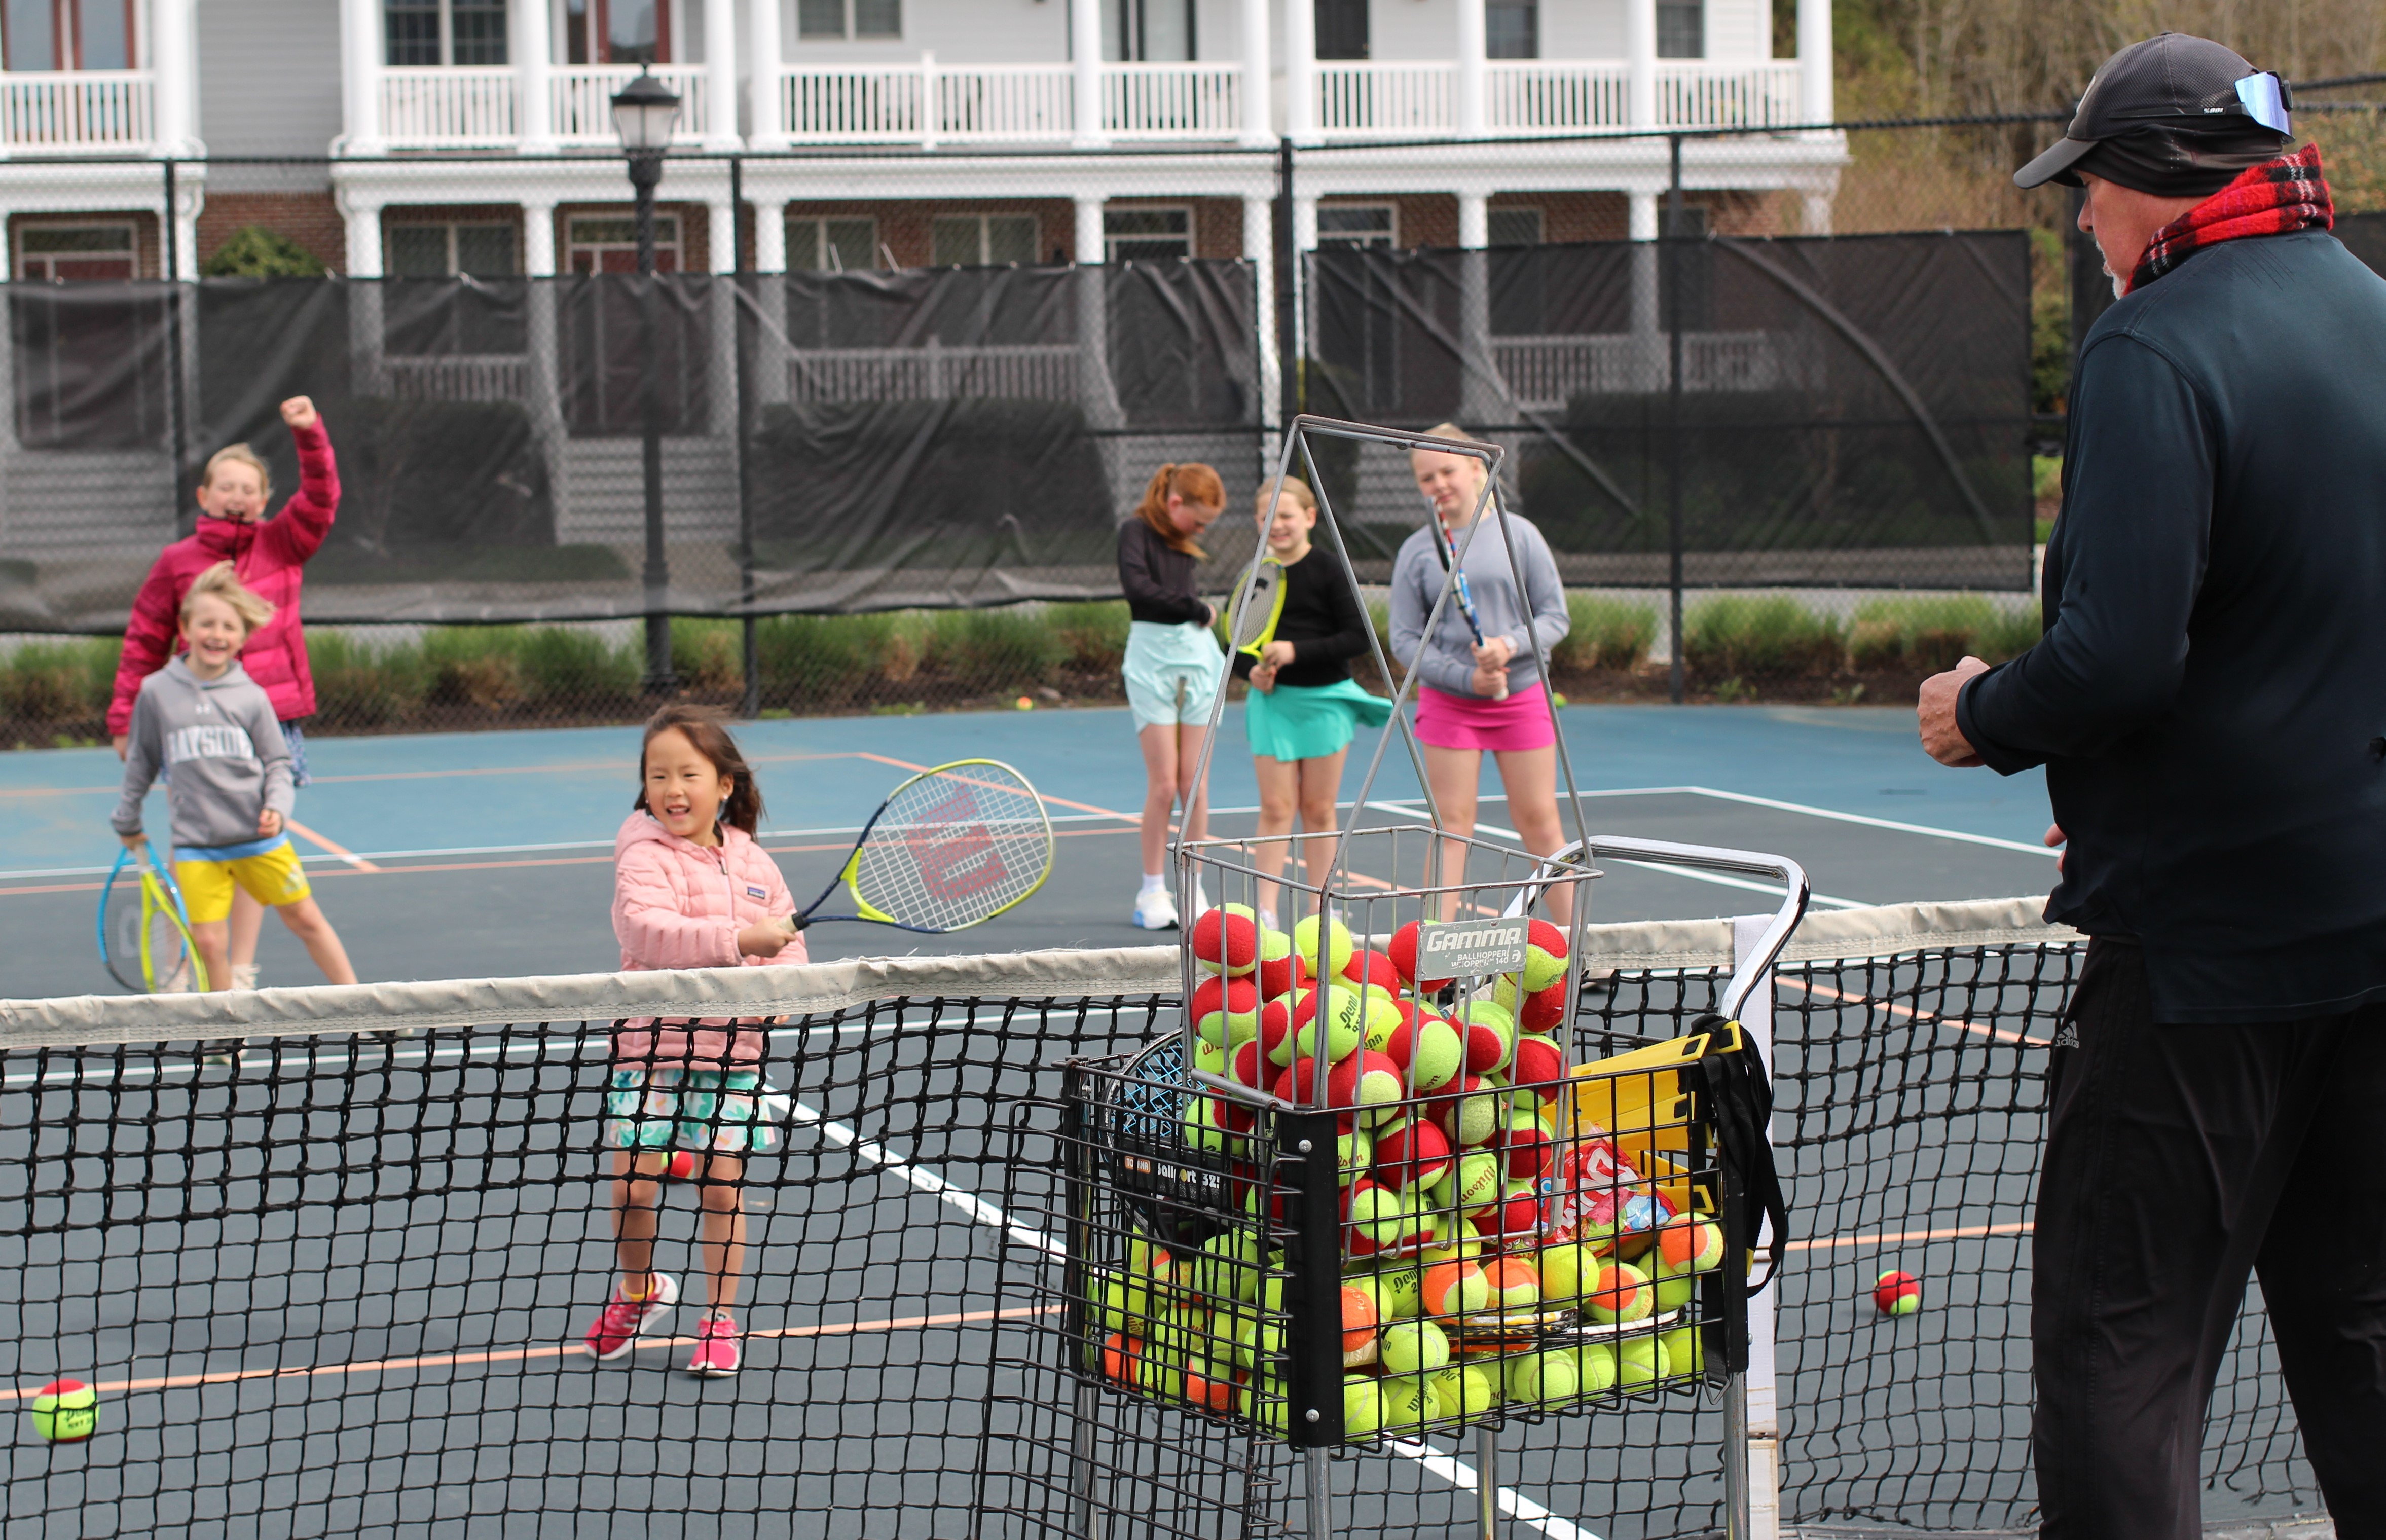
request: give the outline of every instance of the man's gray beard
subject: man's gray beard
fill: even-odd
[[[2126,298],[2127,289],[2125,282],[2119,275],[2113,272],[2108,261],[2101,263],[2104,275],[2110,280],[2115,299]]]

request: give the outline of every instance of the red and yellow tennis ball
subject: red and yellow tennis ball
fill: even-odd
[[[1322,987],[1304,995],[1292,1013],[1294,1052],[1304,1057],[1316,1055],[1321,1016],[1327,1059],[1339,1060],[1361,1045],[1368,1014],[1368,998],[1354,986],[1343,981],[1338,987]]]
[[[1421,935],[1421,922],[1411,920],[1397,930],[1388,945],[1387,955],[1400,978],[1428,995],[1435,994],[1455,981],[1450,978],[1418,979],[1416,975],[1417,957]]]
[[[1254,1039],[1239,1043],[1228,1053],[1224,1075],[1238,1083],[1253,1090],[1264,1090],[1274,1077],[1273,1068],[1267,1064],[1261,1041]]]
[[[1563,979],[1540,990],[1527,993],[1520,990],[1516,975],[1501,975],[1494,984],[1492,1000],[1511,1012],[1522,1031],[1547,1033],[1563,1020],[1565,983]]]
[[[1362,985],[1373,984],[1383,988],[1388,995],[1398,995],[1407,983],[1386,953],[1370,948],[1354,952],[1340,970],[1344,978]]]
[[[1404,1096],[1399,1066],[1383,1053],[1361,1048],[1330,1067],[1328,1083],[1329,1106],[1355,1113],[1362,1124],[1371,1125],[1397,1113],[1397,1105]]]
[[[1319,917],[1312,915],[1296,922],[1292,933],[1292,950],[1300,959],[1309,975],[1313,978],[1322,978],[1328,974],[1340,975],[1351,958],[1353,947],[1349,929],[1340,920],[1326,920],[1322,924]]]
[[[1513,1018],[1493,1001],[1476,1000],[1461,1007],[1451,1019],[1464,1033],[1466,1071],[1477,1075],[1497,1071],[1509,1062],[1514,1038]]]
[[[1414,1087],[1419,1093],[1438,1090],[1449,1084],[1463,1070],[1465,1051],[1457,1029],[1439,1018],[1426,1013],[1419,1013],[1390,1034],[1383,1050],[1400,1065],[1405,1074],[1413,1075]]]
[[[1564,933],[1556,924],[1534,918],[1528,924],[1526,961],[1523,972],[1523,988],[1528,993],[1540,991],[1563,980],[1568,949]]]
[[[97,1427],[97,1394],[90,1385],[70,1378],[62,1378],[40,1387],[31,1400],[30,1410],[35,1433],[50,1443],[79,1443],[91,1438]]]
[[[1257,988],[1249,977],[1224,977],[1213,975],[1197,984],[1187,1008],[1194,1018],[1197,1034],[1202,1039],[1221,1047],[1255,1036],[1260,1029],[1261,1001]]]
[[[1542,1296],[1539,1277],[1531,1263],[1522,1257],[1507,1256],[1494,1259],[1484,1269],[1493,1306],[1502,1309],[1528,1308],[1540,1304]]]
[[[1478,1313],[1488,1308],[1490,1295],[1488,1280],[1482,1268],[1472,1259],[1463,1258],[1432,1265],[1424,1271],[1419,1299],[1421,1311],[1427,1316],[1445,1318]]]
[[[1189,943],[1194,958],[1211,971],[1244,976],[1256,970],[1260,942],[1256,920],[1223,907],[1212,908],[1196,920],[1189,933]]]
[[[1647,1274],[1632,1263],[1613,1259],[1601,1262],[1583,1295],[1586,1308],[1594,1321],[1604,1323],[1628,1322],[1646,1319],[1654,1312],[1655,1290]]]
[[[1459,1156],[1453,1167],[1436,1184],[1430,1197],[1435,1208],[1467,1216],[1499,1200],[1504,1179],[1497,1155],[1488,1151],[1469,1150]]]
[[[1261,1009],[1257,1039],[1269,1063],[1280,1067],[1289,1063],[1294,1056],[1294,1028],[1300,1004],[1312,997],[1307,995],[1283,996],[1266,1001]]]
[[[1534,1183],[1514,1181],[1506,1182],[1499,1200],[1470,1216],[1476,1231],[1487,1239],[1510,1243],[1538,1235],[1540,1221],[1540,1202]]]
[[[1461,1074],[1428,1102],[1432,1115],[1454,1146],[1468,1147],[1483,1145],[1498,1132],[1503,1108],[1503,1097],[1476,1074]]]
[[[1921,1308],[1921,1285],[1916,1278],[1902,1271],[1890,1271],[1880,1274],[1873,1289],[1874,1303],[1880,1313],[1899,1317],[1915,1314]]]
[[[1501,1131],[1494,1144],[1501,1156],[1507,1176],[1513,1181],[1538,1182],[1554,1169],[1556,1146],[1551,1128],[1538,1114],[1513,1112],[1506,1127]]]
[[[1428,1121],[1397,1121],[1377,1138],[1375,1147],[1377,1179],[1400,1191],[1434,1186],[1449,1171],[1453,1162],[1448,1139],[1438,1127]]]
[[[692,1179],[696,1170],[697,1158],[694,1151],[681,1149],[671,1152],[661,1174],[667,1182],[684,1182]]]
[[[1214,1154],[1230,1154],[1240,1150],[1243,1133],[1252,1125],[1253,1113],[1222,1098],[1198,1097],[1187,1104],[1182,1119],[1184,1139],[1188,1147]]]
[[[1262,928],[1260,933],[1256,966],[1251,976],[1262,999],[1272,999],[1290,994],[1303,977],[1300,960],[1293,955],[1291,938],[1284,933]]]

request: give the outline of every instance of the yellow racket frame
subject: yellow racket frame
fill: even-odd
[[[1017,778],[1041,803],[1041,795],[1021,770],[1002,761],[979,757],[934,766],[911,775],[887,794],[881,808],[893,802],[906,787],[931,777],[975,766],[997,768]],[[837,880],[844,884],[861,919],[899,926],[901,922],[865,901],[856,885],[861,852],[868,839],[866,834],[848,856]],[[1045,840],[1046,857],[1044,870],[1034,884],[986,916],[956,930],[963,930],[986,923],[1023,905],[1049,881],[1053,869],[1056,845],[1047,817]]]

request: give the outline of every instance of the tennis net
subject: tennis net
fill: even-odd
[[[1112,1390],[1071,1367],[1052,1292],[1067,1210],[1059,1108],[1071,1062],[1128,1055],[1177,1020],[1175,952],[1159,948],[660,973],[0,1004],[0,1265],[17,1283],[0,1307],[0,1363],[15,1407],[60,1376],[97,1388],[99,1430],[86,1444],[44,1444],[22,1410],[10,1417],[5,1499],[11,1533],[42,1535],[798,1535],[1270,1534],[1305,1527],[1297,1452]],[[2030,1517],[2027,1311],[2029,1201],[2043,1128],[2045,1057],[2083,949],[2019,900],[1816,914],[1791,942],[1770,994],[1777,1149],[1796,1233],[1773,1308],[1782,1521],[1993,1530]],[[579,1340],[609,1291],[614,1258],[601,1131],[614,1023],[647,1017],[774,1016],[762,1070],[787,1096],[783,1145],[746,1161],[745,1369],[726,1382],[686,1377],[698,1302],[696,1192],[666,1191],[656,1266],[683,1277],[682,1306],[624,1361],[592,1364]],[[1499,1434],[1498,1499],[1509,1534],[1620,1540],[1719,1529],[1721,1406],[1683,1395],[1614,1412],[1519,1416]],[[2208,1512],[2279,1514],[2315,1501],[2255,1290],[2224,1366],[2205,1443]],[[1588,956],[1615,974],[1575,1023],[1581,1043],[1677,1033],[1714,1000],[1732,963],[1732,921],[1591,926]],[[1428,1440],[1336,1459],[1338,1534],[1474,1534],[1473,1449]],[[1873,1312],[1870,1282],[1890,1266],[1923,1279],[1927,1309],[1898,1321]],[[198,1042],[242,1034],[249,1045],[233,1069],[201,1064]]]

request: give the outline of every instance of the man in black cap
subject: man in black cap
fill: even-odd
[[[1923,746],[1943,764],[2045,770],[2064,856],[2046,913],[2092,937],[2049,1069],[2052,1114],[2034,1233],[2035,1441],[2044,1535],[2180,1539],[2199,1534],[2199,1444],[2218,1362],[2256,1269],[2302,1439],[2340,1536],[2386,1536],[2386,285],[2338,244],[2316,145],[2293,153],[2285,86],[2217,43],[2169,33],[2124,49],[2097,72],[2063,139],[2015,179],[2085,186],[2083,213],[2121,296],[2083,340],[2067,422],[2064,505],[2045,554],[2042,640],[1999,669],[1970,658],[1922,687]]]

